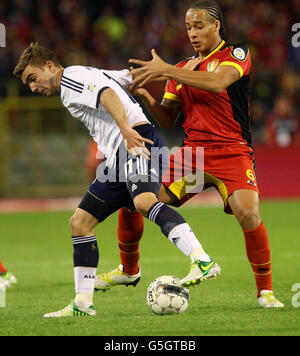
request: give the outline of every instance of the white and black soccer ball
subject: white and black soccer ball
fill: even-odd
[[[175,276],[160,276],[151,283],[148,288],[146,297],[148,306],[154,313],[159,315],[180,314],[184,312],[187,308],[189,303],[190,295],[188,290],[180,286],[180,279]]]

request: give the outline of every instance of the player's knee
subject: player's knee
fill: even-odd
[[[134,199],[134,204],[137,211],[145,217],[147,217],[150,209],[158,200],[154,194],[150,193],[143,193],[145,194],[141,194]]]
[[[259,212],[256,208],[243,208],[245,209],[240,209],[240,210],[236,215],[237,218],[240,224],[243,229],[248,231],[252,230],[256,228],[260,225],[262,220],[261,219]]]
[[[93,233],[93,228],[83,216],[79,216],[79,215],[75,213],[70,219],[69,223],[72,236],[84,236],[89,235]]]
[[[75,213],[70,219],[69,222],[70,229],[72,234],[72,236],[78,236],[81,234],[77,234],[77,231],[81,230],[80,229],[80,222]]]
[[[135,203],[135,207],[138,212],[145,217],[147,217],[148,212],[150,208],[146,202],[142,201],[138,201]]]

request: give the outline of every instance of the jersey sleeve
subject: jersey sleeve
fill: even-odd
[[[100,104],[100,99],[102,92],[111,87],[111,80],[99,71],[95,77],[95,73],[89,71],[88,68],[81,68],[83,69],[71,71],[71,70],[64,74],[62,78],[61,85],[66,87],[68,90],[68,97],[71,104],[84,106],[89,107],[94,109],[98,109]]]
[[[130,85],[132,82],[132,76],[129,70],[125,69],[123,70],[118,70],[106,71],[107,74],[109,74],[109,76],[115,80],[122,86],[127,89]]]
[[[96,81],[93,77],[87,79],[85,89],[81,96],[80,101],[81,104],[95,109],[99,109],[100,103],[101,94],[107,89],[111,89],[111,80],[102,73],[98,73]]]
[[[236,45],[238,46],[234,46],[230,47],[226,54],[223,58],[221,64],[220,62],[220,66],[232,66],[236,68],[239,72],[240,73],[240,77],[246,76],[250,73],[251,69],[251,55],[249,49],[247,48],[248,47]]]
[[[165,91],[164,98],[172,101],[179,102],[179,100],[177,88],[178,83],[174,80],[169,80],[166,85]]]

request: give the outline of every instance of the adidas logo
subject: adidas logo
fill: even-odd
[[[136,186],[138,185],[133,184],[131,189],[133,193],[138,187]]]
[[[177,244],[180,239],[180,237],[179,237],[172,238],[172,241],[174,245],[178,245]]]
[[[95,279],[95,275],[84,275],[84,279]]]

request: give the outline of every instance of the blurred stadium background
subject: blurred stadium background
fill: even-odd
[[[184,19],[186,8],[195,0],[103,0],[99,1],[77,0],[0,0],[0,22],[6,26],[6,47],[0,49],[0,212],[16,208],[16,199],[25,198],[35,199],[40,208],[55,206],[52,200],[43,199],[63,198],[66,204],[75,205],[74,197],[79,197],[84,193],[91,179],[88,158],[90,140],[83,125],[70,117],[57,98],[35,98],[11,73],[20,54],[33,40],[54,50],[65,66],[78,64],[110,69],[128,68],[128,58],[150,59],[150,49],[155,48],[163,59],[174,64],[194,53],[186,35]],[[271,0],[248,1],[238,0],[218,0],[224,10],[227,29],[226,41],[236,43],[247,43],[251,49],[253,60],[252,108],[255,151],[257,162],[257,173],[262,198],[291,198],[300,197],[300,49],[292,46],[292,24],[300,21],[300,0],[283,1]],[[171,147],[180,145],[182,132],[179,127],[170,133],[162,132],[166,144]],[[164,88],[160,85],[152,85],[151,90],[157,98],[161,97]],[[21,205],[17,204],[18,208],[31,209],[32,205],[23,199]]]

